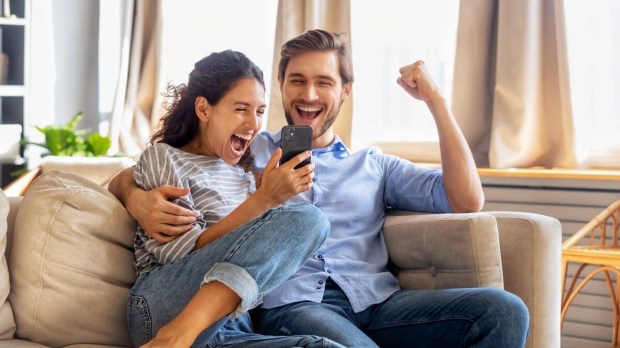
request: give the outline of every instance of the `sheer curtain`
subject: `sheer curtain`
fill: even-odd
[[[549,168],[556,167],[573,168],[576,164],[568,72],[563,7],[562,0],[470,0],[462,3],[460,7],[452,103],[454,112],[473,152],[477,165],[499,168],[542,166]]]
[[[160,0],[127,0],[125,11],[134,15],[127,15],[123,26],[121,56],[117,90],[114,100],[109,133],[112,143],[112,152],[120,151],[132,156],[142,151],[159,119],[155,111],[159,108],[156,102],[158,95],[159,48],[161,40]]]
[[[277,78],[277,72],[280,55],[280,49],[284,42],[311,29],[322,29],[333,32],[346,33],[350,41],[350,5],[349,0],[279,0],[276,28],[274,51],[274,58],[272,78],[272,87],[267,125],[267,131],[279,131],[286,123],[282,106],[281,95]],[[335,132],[341,137],[345,144],[350,145],[351,135],[351,97],[342,105],[340,113],[334,125]]]

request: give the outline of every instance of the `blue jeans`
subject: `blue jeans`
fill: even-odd
[[[140,276],[130,292],[128,302],[128,326],[133,343],[137,346],[147,342],[153,338],[159,329],[179,314],[205,282],[217,280],[227,285],[241,297],[242,301],[236,312],[206,329],[193,344],[197,347],[219,346],[242,339],[262,341],[265,337],[252,333],[251,323],[248,318],[247,310],[259,304],[263,296],[273,290],[299,269],[324,241],[329,231],[329,222],[321,210],[309,204],[293,204],[270,210],[261,217],[243,225],[200,249],[173,262],[153,269]],[[318,342],[317,348],[330,341],[316,337],[308,337],[311,342]],[[292,347],[287,343],[281,347]],[[221,328],[224,334],[218,335]]]
[[[274,335],[290,334],[295,335],[312,334],[328,338],[347,347],[498,347],[507,348],[524,346],[528,334],[529,316],[527,308],[520,298],[504,290],[487,288],[432,290],[399,290],[382,303],[374,305],[359,313],[354,313],[346,296],[334,282],[329,279],[322,303],[306,302],[299,302],[271,309],[258,308],[251,311],[257,332]]]

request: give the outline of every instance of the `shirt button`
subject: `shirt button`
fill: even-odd
[[[315,156],[315,151],[312,151],[311,155],[314,156]]]
[[[331,274],[332,272],[332,270],[327,270],[326,272]]]
[[[325,282],[323,280],[319,280],[318,282],[319,284],[323,284]]]
[[[323,260],[323,256],[322,255],[318,255],[317,258],[321,260]]]
[[[313,178],[312,181],[315,182],[316,182],[316,178]]]
[[[321,286],[317,286],[316,289],[321,289],[322,287]]]
[[[321,206],[318,204],[320,203],[318,203],[313,204],[317,207]]]

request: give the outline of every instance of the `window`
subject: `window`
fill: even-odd
[[[353,93],[353,105],[354,109],[352,143],[353,149],[373,145],[380,145],[385,152],[391,152],[410,159],[439,161],[437,131],[432,117],[425,103],[415,100],[396,83],[400,67],[410,64],[418,60],[424,60],[435,82],[449,100],[451,95],[458,15],[458,0],[441,1],[427,0],[386,0],[379,3],[374,1],[351,1],[351,28],[352,50],[355,78]],[[402,146],[402,142],[416,142],[416,155],[395,151],[404,148],[412,151],[412,146]],[[428,155],[419,154],[428,147],[432,152]],[[401,146],[389,146],[399,142]]]
[[[162,14],[161,81],[170,82],[174,84],[187,83],[189,72],[193,69],[194,63],[211,53],[228,49],[242,52],[263,70],[267,91],[270,90],[271,77],[274,47],[274,38],[278,0],[251,1],[243,0],[206,0],[200,1],[178,0],[164,0],[162,4]]]
[[[620,0],[601,0],[590,2],[579,0],[565,0],[566,29],[572,108],[574,120],[578,159],[584,166],[597,167],[620,168],[620,64]]]

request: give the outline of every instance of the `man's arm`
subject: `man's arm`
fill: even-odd
[[[438,131],[442,165],[443,179],[450,205],[454,212],[471,212],[481,210],[484,203],[484,196],[480,180],[474,160],[465,138],[457,124],[445,98],[434,83],[422,60],[400,69],[401,75],[398,82],[407,92],[415,98],[425,102],[433,115]]]
[[[177,198],[185,195],[189,192],[189,188],[182,188],[170,186],[161,186],[153,190],[145,191],[137,187],[133,179],[133,168],[126,168],[115,176],[110,182],[107,189],[124,204],[130,214],[135,218],[146,233],[160,243],[165,243],[190,230],[192,225],[195,221],[194,213],[191,210],[183,208],[169,201],[169,199]]]

